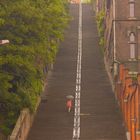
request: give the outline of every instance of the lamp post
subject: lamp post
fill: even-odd
[[[9,42],[9,40],[0,40],[0,45],[8,44]]]

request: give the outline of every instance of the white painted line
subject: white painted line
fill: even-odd
[[[76,109],[75,107],[75,116],[77,116],[77,118],[80,114],[80,109],[78,105]]]
[[[75,97],[78,97],[78,94],[76,90],[75,95]]]
[[[81,77],[80,76],[80,73],[77,73],[77,78]]]
[[[75,101],[76,104],[77,102],[76,101],[80,98],[80,94],[76,92],[75,94],[75,98],[77,98]]]
[[[80,127],[78,127],[77,134],[78,135],[77,138],[80,138]]]
[[[78,83],[78,79],[76,79],[76,85]]]
[[[76,127],[77,120],[78,119],[74,118],[74,127]]]
[[[79,107],[80,105],[80,100],[77,101],[78,105]],[[78,109],[79,109],[79,108],[78,107]]]
[[[77,121],[78,126],[80,127],[80,116]]]
[[[79,140],[80,138],[80,102],[81,86],[81,69],[82,53],[82,5],[80,0],[79,9],[79,21],[78,36],[78,47],[77,62],[77,69],[76,82],[75,97],[75,105],[74,120],[73,132],[73,136],[72,140]]]
[[[76,85],[76,91],[78,91],[78,85]]]
[[[79,86],[81,84],[81,80],[78,78],[76,82],[77,85]]]
[[[81,90],[81,86],[78,86],[78,90],[80,91]]]
[[[73,130],[73,138],[75,138],[76,134],[76,130],[74,128]]]
[[[80,102],[76,101],[78,102],[75,102],[75,109],[78,110],[76,109],[80,107]],[[78,100],[78,99],[77,98],[77,100]]]
[[[75,108],[75,112],[74,115],[77,116],[77,108]]]

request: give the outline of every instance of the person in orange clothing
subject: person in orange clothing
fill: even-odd
[[[72,105],[72,100],[70,99],[68,99],[66,105],[69,113],[71,111]]]

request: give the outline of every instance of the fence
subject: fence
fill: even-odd
[[[29,109],[23,109],[21,112],[16,124],[14,129],[11,135],[9,136],[8,140],[26,140],[27,137],[33,122],[36,111],[35,113],[30,113]],[[39,105],[41,99],[39,97],[38,102],[36,106],[36,110]]]
[[[29,130],[31,126],[31,122],[32,118],[28,109],[23,109],[25,110],[21,111],[21,113],[17,121],[16,126],[13,131],[9,139],[10,140],[25,140],[29,131]]]
[[[4,136],[1,132],[0,135],[0,140],[6,140],[7,139],[6,136]]]
[[[127,135],[129,140],[140,140],[140,75],[138,75],[134,77],[131,75],[129,75],[129,70],[124,67],[125,66],[121,64],[119,67],[119,75],[116,81],[115,86],[115,93],[122,111],[123,117],[127,131]]]

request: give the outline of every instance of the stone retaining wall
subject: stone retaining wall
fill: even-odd
[[[33,122],[36,112],[35,110],[35,113],[30,113],[29,109],[25,108],[27,109],[23,109],[21,112],[16,124],[14,129],[11,135],[9,136],[8,140],[26,140],[27,137]],[[36,107],[36,111],[38,107],[41,99],[39,97],[38,102]]]

